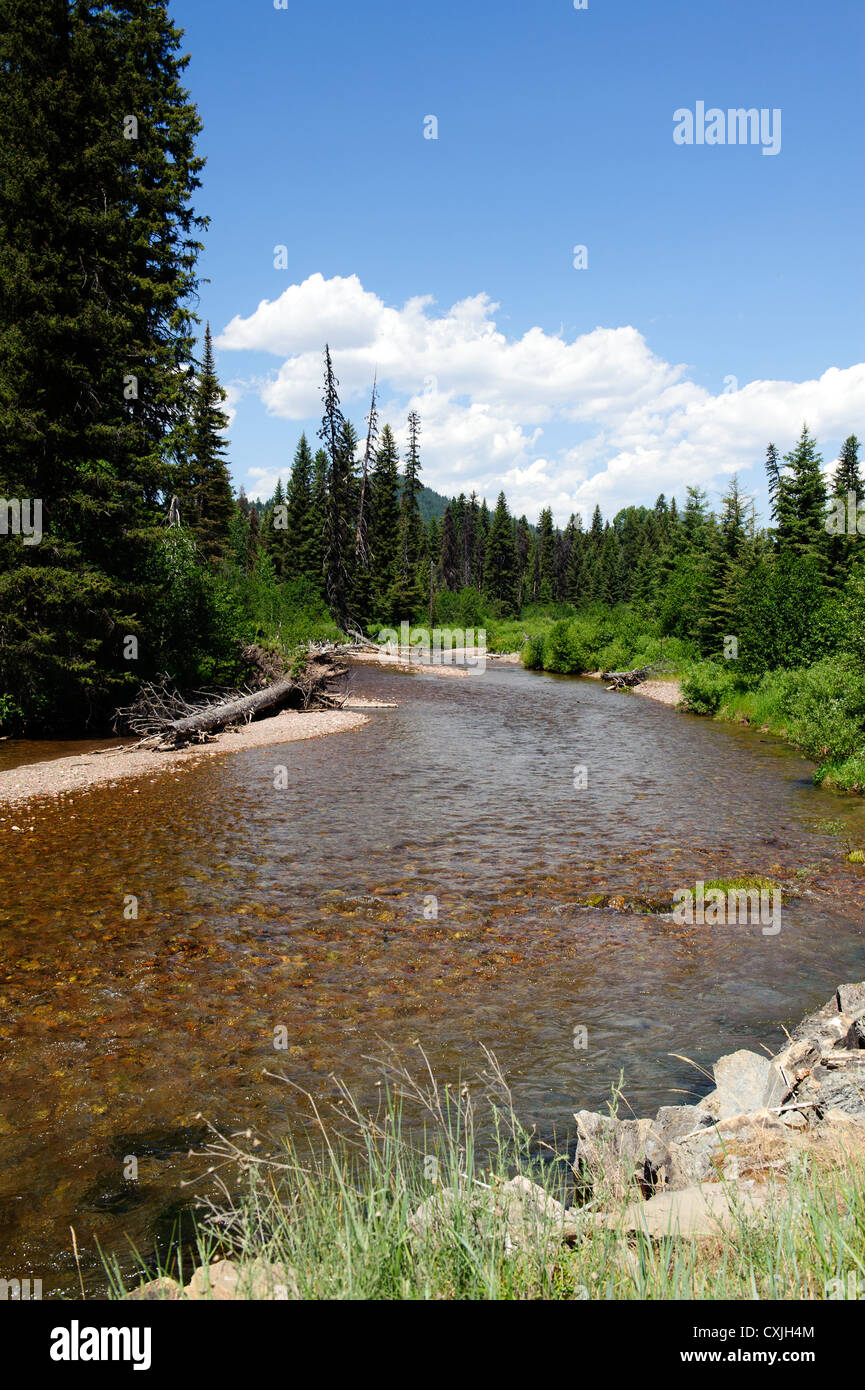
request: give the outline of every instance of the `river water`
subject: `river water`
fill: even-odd
[[[843,981],[865,978],[865,870],[845,861],[847,844],[865,844],[865,806],[813,788],[810,767],[774,738],[692,717],[587,680],[549,677],[506,666],[464,680],[358,668],[356,691],[397,703],[351,733],[208,759],[181,771],[0,812],[3,889],[0,904],[0,1276],[42,1278],[45,1297],[77,1287],[68,1227],[75,1227],[85,1280],[94,1292],[104,1287],[97,1251],[150,1253],[167,1234],[203,1161],[185,1156],[201,1135],[199,1111],[220,1127],[253,1125],[276,1137],[303,1128],[307,1111],[296,1091],[262,1071],[282,1071],[324,1103],[335,1095],[335,1073],[367,1104],[377,1095],[375,1058],[391,1046],[409,1059],[420,1039],[442,1080],[479,1070],[483,1043],[495,1053],[512,1085],[518,1114],[542,1135],[566,1135],[576,1108],[602,1108],[621,1070],[627,1101],[636,1113],[700,1094],[709,1084],[679,1053],[706,1067],[725,1050],[779,1046],[783,1033]],[[692,927],[606,903],[609,897],[663,898],[700,880],[745,874],[771,876],[791,885],[777,936],[753,926]],[[0,768],[42,750],[0,745]],[[122,1167],[130,1154],[139,1160],[139,1182],[124,1183]],[[274,768],[289,767],[289,788],[276,790]]]

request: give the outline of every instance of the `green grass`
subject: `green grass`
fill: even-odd
[[[503,1181],[520,1171],[560,1198],[566,1167],[547,1146],[538,1146],[518,1121],[493,1058],[479,1085],[480,1109],[467,1088],[440,1086],[428,1070],[418,1082],[405,1070],[391,1074],[376,1113],[370,1116],[343,1087],[333,1122],[310,1101],[318,1145],[291,1142],[270,1156],[251,1137],[214,1138],[206,1157],[219,1176],[221,1190],[199,1213],[196,1251],[176,1252],[159,1271],[188,1281],[193,1267],[226,1257],[245,1267],[260,1259],[295,1272],[301,1299],[442,1300],[607,1299],[820,1299],[831,1295],[832,1280],[865,1279],[865,1189],[862,1169],[846,1155],[827,1167],[805,1154],[775,1186],[771,1223],[737,1213],[731,1233],[703,1240],[629,1238],[622,1229],[594,1228],[572,1246],[563,1245],[557,1225],[538,1226],[526,1244],[510,1246],[494,1208]],[[425,1234],[412,1230],[411,1213],[438,1193],[440,1218]],[[404,1106],[425,1111],[425,1137],[404,1121]],[[595,1193],[588,1206],[621,1212],[625,1198],[603,1200]],[[118,1264],[108,1263],[114,1298],[126,1295]],[[477,1138],[481,1118],[493,1130],[493,1143],[481,1151]],[[141,1277],[153,1278],[157,1271],[141,1263]]]
[[[721,878],[704,882],[704,891],[707,892],[712,889],[719,889],[725,893],[731,891],[746,890],[771,891],[781,887],[773,879],[756,876],[746,876],[735,878]]]

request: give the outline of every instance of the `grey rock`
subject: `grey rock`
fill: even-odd
[[[865,1066],[851,1065],[833,1070],[820,1065],[812,1072],[809,1092],[813,1092],[816,1105],[817,1116],[821,1118],[830,1110],[842,1111],[850,1116],[865,1116]]]
[[[478,1185],[458,1191],[452,1188],[439,1188],[409,1218],[408,1227],[413,1241],[439,1243],[458,1237],[459,1226],[468,1218],[477,1235],[503,1240],[507,1249],[527,1248],[547,1238],[573,1239],[581,1228],[567,1215],[563,1206],[540,1187],[523,1176],[518,1176],[494,1188]]]
[[[659,1109],[656,1116],[653,1129],[656,1136],[666,1142],[677,1142],[694,1131],[709,1127],[713,1124],[713,1116],[702,1103],[696,1105],[684,1106],[666,1106]]]
[[[837,1008],[840,1013],[847,1015],[854,1019],[865,1012],[865,982],[854,984],[846,984],[839,986],[836,995]]]
[[[641,1184],[646,1183],[646,1147],[654,1124],[650,1119],[622,1120],[590,1111],[580,1111],[575,1114],[578,1142],[576,1165],[580,1173],[591,1175],[595,1180],[599,1179],[614,1192],[622,1196],[635,1181]]]
[[[711,1172],[711,1156],[718,1144],[713,1115],[701,1104],[694,1106],[664,1106],[658,1111],[646,1143],[646,1180],[652,1189],[683,1189],[701,1180]]]
[[[713,1071],[718,1093],[717,1118],[723,1119],[739,1114],[756,1111],[764,1105],[765,1096],[770,1089],[770,1077],[771,1065],[768,1057],[743,1049],[719,1059],[714,1065]]]

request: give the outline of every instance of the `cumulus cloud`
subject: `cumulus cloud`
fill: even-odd
[[[263,300],[251,315],[232,318],[216,341],[221,350],[262,350],[283,359],[272,375],[256,384],[257,393],[270,413],[289,420],[309,420],[321,413],[321,345],[330,342],[345,406],[354,411],[366,399],[374,372],[378,372],[383,417],[395,421],[416,407],[422,415],[425,481],[446,494],[475,489],[492,499],[503,487],[517,511],[533,517],[548,504],[561,520],[572,510],[588,511],[597,501],[605,513],[663,491],[681,495],[687,482],[710,486],[760,460],[770,438],[783,447],[806,419],[818,437],[836,439],[854,429],[865,413],[865,364],[828,370],[818,379],[804,382],[758,381],[716,395],[689,379],[685,365],[669,363],[654,353],[636,327],[596,328],[571,340],[534,326],[518,337],[508,337],[497,324],[498,305],[482,292],[440,311],[431,296],[415,297],[397,309],[363,287],[357,276],[325,278],[316,273],[272,301]]]

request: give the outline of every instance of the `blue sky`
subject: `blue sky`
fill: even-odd
[[[699,482],[716,502],[734,468],[762,505],[762,457],[769,437],[786,450],[807,418],[830,460],[847,432],[865,436],[864,121],[861,102],[865,7],[860,0],[725,0],[592,0],[580,11],[571,0],[316,4],[303,0],[173,0],[192,59],[185,78],[205,124],[200,150],[209,158],[198,206],[210,216],[201,307],[217,335],[218,367],[232,406],[231,459],[236,482],[265,495],[287,470],[301,429],[317,429],[319,357],[328,337],[348,412],[361,428],[373,369],[378,368],[384,416],[401,432],[409,407],[421,411],[424,480],[445,493],[476,488],[493,500],[501,486],[531,520],[548,503],[560,521],[599,502],[605,514]],[[756,145],[675,145],[673,113],[700,101],[709,107],[781,109],[781,150],[772,157]],[[588,267],[573,268],[576,245],[587,247]],[[274,247],[287,247],[287,269],[274,268]],[[438,139],[424,139],[424,120],[437,117]]]

